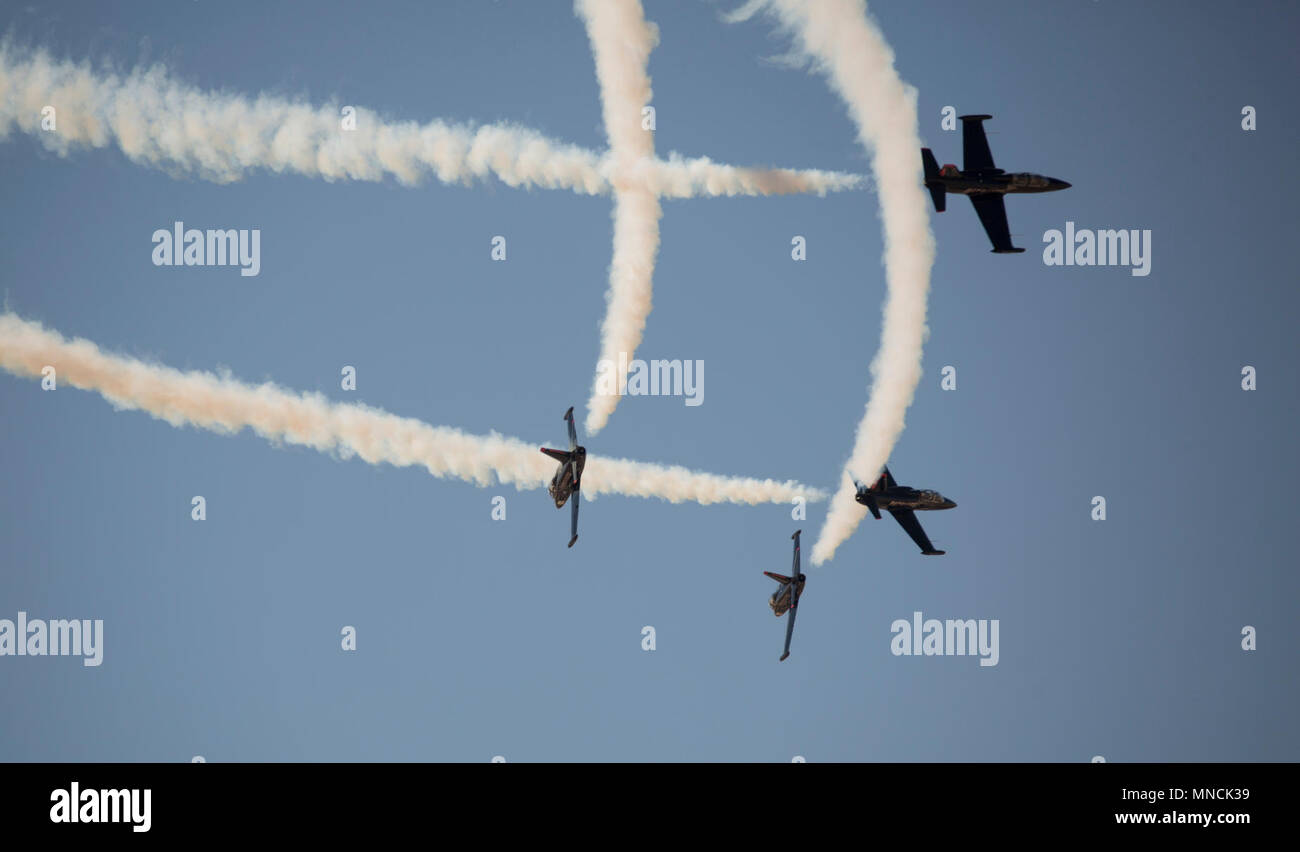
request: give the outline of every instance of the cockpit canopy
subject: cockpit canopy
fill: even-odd
[[[956,165],[950,164],[946,164],[941,168],[940,173],[942,176],[952,178],[960,177],[960,172]]]
[[[1040,175],[1029,173],[1017,173],[1010,176],[1010,181],[1013,186],[1036,188],[1044,188],[1050,185],[1048,178]]]

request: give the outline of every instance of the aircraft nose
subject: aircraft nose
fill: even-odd
[[[946,509],[954,508],[958,505],[953,500],[946,498],[942,507]]]
[[[1071,183],[1057,179],[1052,179],[1051,185],[1053,190],[1063,190],[1071,187]]]

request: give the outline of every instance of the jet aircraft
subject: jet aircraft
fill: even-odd
[[[571,515],[571,538],[568,543],[568,547],[572,547],[578,537],[577,529],[580,498],[580,484],[586,458],[586,449],[578,445],[572,406],[563,415],[568,424],[569,444],[569,451],[541,448],[541,452],[555,459],[560,463],[548,487],[548,491],[557,508],[562,508],[571,495],[573,499]]]
[[[868,486],[853,479],[857,488],[856,501],[867,507],[876,519],[882,518],[880,510],[885,509],[892,515],[921,549],[923,555],[942,555],[946,552],[935,549],[915,515],[916,510],[939,510],[955,508],[956,503],[933,490],[921,490],[897,485],[887,467],[873,485]]]
[[[794,542],[792,575],[788,577],[772,572],[762,572],[767,576],[777,581],[780,585],[768,602],[775,616],[779,617],[789,611],[784,651],[778,661],[784,661],[790,655],[790,646],[799,599],[804,589],[806,578],[800,571],[800,538],[801,530],[797,530],[792,536]]]
[[[965,115],[959,117],[963,124],[963,169],[950,164],[939,167],[930,148],[921,148],[924,167],[925,185],[931,194],[936,212],[944,212],[946,208],[946,192],[952,192],[969,196],[992,244],[994,253],[1020,253],[1025,249],[1012,246],[1003,195],[1010,193],[1035,193],[1055,191],[1069,188],[1071,184],[1061,180],[1031,173],[1006,173],[995,166],[981,122],[991,119],[992,115]]]

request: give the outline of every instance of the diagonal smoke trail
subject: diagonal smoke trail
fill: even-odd
[[[739,21],[763,9],[776,16],[784,28],[793,33],[800,51],[812,59],[844,101],[858,129],[859,140],[869,152],[880,201],[884,235],[887,288],[880,348],[871,366],[872,384],[866,411],[858,427],[846,470],[868,483],[880,472],[904,428],[906,412],[920,378],[930,273],[935,253],[921,171],[915,90],[901,81],[894,66],[894,55],[876,23],[868,16],[865,0],[753,0],[728,17]],[[867,512],[854,501],[854,489],[846,480],[833,495],[824,526],[811,552],[814,564],[823,564],[854,531]]]
[[[269,383],[254,386],[208,372],[179,370],[106,353],[86,339],[68,340],[36,323],[6,312],[0,315],[0,368],[20,377],[40,377],[46,364],[55,368],[56,381],[101,394],[118,409],[140,410],[178,427],[189,425],[229,435],[248,427],[269,440],[301,445],[347,457],[355,455],[369,463],[425,467],[433,476],[458,478],[484,487],[496,481],[523,489],[546,484],[556,463],[539,452],[536,445],[496,434],[480,436],[395,415],[363,405],[334,403],[319,394],[296,393]],[[615,493],[677,502],[788,503],[799,495],[811,500],[825,499],[826,494],[793,481],[731,477],[624,459],[589,456],[583,478],[585,494]]]
[[[116,146],[132,161],[218,182],[232,182],[257,169],[335,180],[378,181],[390,176],[404,184],[417,184],[430,175],[447,184],[467,184],[493,176],[512,187],[566,189],[582,194],[608,194],[616,181],[637,183],[656,195],[675,198],[833,192],[861,187],[860,176],[816,170],[747,169],[674,155],[667,160],[636,164],[625,176],[618,173],[609,158],[507,122],[479,126],[442,122],[386,122],[374,113],[357,107],[354,130],[343,131],[339,105],[315,106],[275,97],[206,92],[173,79],[161,65],[123,75],[94,73],[87,65],[56,61],[43,52],[21,51],[4,42],[0,47],[0,139],[17,128],[64,156],[74,148]],[[54,107],[52,117],[42,113],[46,106]]]
[[[640,0],[575,0],[575,11],[583,18],[594,55],[605,127],[615,171],[623,174],[654,157],[654,131],[643,127],[642,109],[650,104],[652,91],[647,69],[649,55],[658,42],[658,27],[646,21]],[[659,244],[660,203],[655,194],[642,185],[615,180],[614,230],[606,315],[601,327],[600,360],[606,364],[630,363],[641,340],[652,302],[653,271]],[[619,403],[625,375],[601,371],[598,364],[584,430],[591,435],[602,429]]]

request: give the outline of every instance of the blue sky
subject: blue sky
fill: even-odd
[[[1296,139],[1294,5],[1046,3],[873,3],[903,78],[918,89],[922,137],[942,162],[960,162],[961,136],[940,130],[941,109],[992,114],[989,139],[999,166],[1067,179],[1068,191],[1009,200],[1010,227],[1025,255],[996,256],[962,198],[932,220],[937,245],[923,378],[890,465],[899,482],[938,489],[960,506],[922,519],[944,558],[924,559],[893,522],[867,520],[831,563],[810,571],[790,660],[777,663],[785,625],[771,616],[765,570],[786,571],[793,528],[815,539],[823,506],[796,523],[786,506],[702,506],[609,496],[585,504],[581,542],[566,550],[567,518],[543,493],[472,485],[271,444],[247,432],[229,438],[115,410],[97,395],[0,374],[4,485],[0,489],[0,617],[103,618],[104,665],[90,669],[69,658],[1,657],[0,759],[96,761],[543,760],[830,761],[1299,760],[1292,540],[1297,472],[1294,209],[1285,179]],[[564,408],[585,401],[596,360],[610,250],[610,200],[557,191],[327,181],[263,173],[223,186],[140,167],[112,148],[56,156],[20,133],[1,141],[0,266],[10,309],[111,350],[185,369],[217,369],[464,429],[559,442]],[[690,408],[674,397],[625,399],[590,451],[831,487],[850,448],[878,341],[884,282],[876,196],[856,191],[825,197],[665,201],[653,307],[640,355],[705,361],[705,404]],[[393,119],[512,120],[588,148],[605,144],[587,35],[567,2],[429,4],[234,4],[5,6],[0,25],[12,43],[126,68],[155,61],[199,87],[365,105]],[[765,60],[789,49],[767,20],[722,24],[723,3],[646,3],[662,39],[650,61],[659,149],[735,163],[869,171],[844,108],[821,77]],[[152,266],[150,234],[180,218],[196,227],[261,228],[261,274]],[[889,625],[912,615],[1000,620],[1000,664],[981,668],[974,657],[893,657]],[[1042,265],[1042,233],[1065,226],[1152,230],[1152,272]],[[509,238],[507,262],[488,259],[494,234]],[[338,385],[343,364],[358,367],[355,394]],[[790,260],[791,236],[807,237],[808,260]],[[1240,389],[1242,365],[1258,369],[1258,391]],[[957,367],[958,390],[940,390],[942,366]],[[340,650],[342,626],[357,627],[357,651]],[[1258,651],[1241,650],[1242,626],[1258,629]],[[207,498],[207,521],[189,519],[194,494]],[[1258,130],[1241,130],[1242,106],[1257,108]],[[1107,497],[1107,520],[1090,519],[1093,496]],[[507,520],[491,520],[493,496],[507,497]],[[641,650],[642,626],[656,627],[657,650]]]

